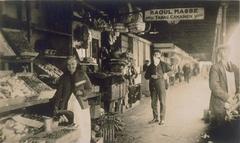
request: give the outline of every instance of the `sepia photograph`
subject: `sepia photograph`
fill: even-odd
[[[235,0],[0,0],[0,143],[240,143],[240,0]]]

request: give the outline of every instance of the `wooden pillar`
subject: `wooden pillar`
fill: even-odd
[[[26,12],[27,26],[27,37],[29,42],[31,42],[31,6],[30,1],[25,1],[26,8]]]
[[[222,43],[220,44],[225,44],[227,39],[226,37],[227,27],[227,13],[228,3],[226,2],[222,2],[221,4],[223,13],[222,18]]]

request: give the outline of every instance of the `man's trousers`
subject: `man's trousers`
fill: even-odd
[[[164,79],[157,79],[159,80],[150,81],[149,86],[151,98],[151,105],[153,113],[153,118],[158,119],[158,109],[157,111],[158,99],[160,103],[160,120],[165,120],[166,106],[166,92]]]

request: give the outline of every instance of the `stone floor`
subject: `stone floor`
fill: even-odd
[[[169,88],[167,92],[167,105],[166,126],[160,126],[157,124],[147,124],[152,118],[152,111],[150,105],[150,97],[146,97],[141,100],[141,104],[133,109],[128,111],[122,115],[124,121],[126,125],[124,131],[118,134],[118,143],[195,143],[200,142],[201,138],[201,134],[203,134],[207,126],[202,120],[203,114],[203,110],[208,108],[210,96],[210,91],[208,87],[208,79],[195,78],[190,81],[190,84],[185,83],[177,84]]]

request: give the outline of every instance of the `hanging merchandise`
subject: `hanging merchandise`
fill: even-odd
[[[139,33],[140,32],[145,31],[145,23],[143,22],[139,22],[135,23],[132,23],[128,24],[129,32],[135,33]]]
[[[129,19],[128,17],[128,26],[127,24],[129,31],[129,32],[134,33],[138,33],[144,31],[145,31],[145,22],[143,22],[143,13],[142,13],[140,8],[136,8],[136,7],[133,8],[131,7],[132,12],[128,15]]]
[[[145,31],[145,27],[146,27],[145,23],[143,21],[143,13],[139,11],[141,11],[141,9],[137,8],[136,7],[136,11],[138,11],[138,12],[133,14],[132,17],[131,21],[128,25],[129,31],[133,33],[138,33],[144,31]]]
[[[99,18],[98,19],[94,19],[93,21],[94,27],[96,30],[103,31],[108,31],[110,29],[111,32],[111,25],[104,20],[105,19]]]
[[[115,43],[114,32],[112,30],[110,33],[109,31],[108,39],[109,45],[113,45]]]
[[[73,47],[79,49],[81,48],[86,49],[89,47],[89,42],[91,39],[91,34],[89,30],[88,26],[81,24],[82,25],[78,24],[73,31]]]
[[[134,7],[134,12],[131,17],[131,19],[129,23],[139,23],[137,22],[142,23],[143,21],[143,13],[142,13],[140,8],[136,7],[135,9]]]
[[[132,18],[133,8],[131,4],[131,3],[126,4],[128,5],[124,5],[124,6],[119,8],[118,13],[119,16],[118,17],[116,20],[118,22],[126,23],[130,23]]]

